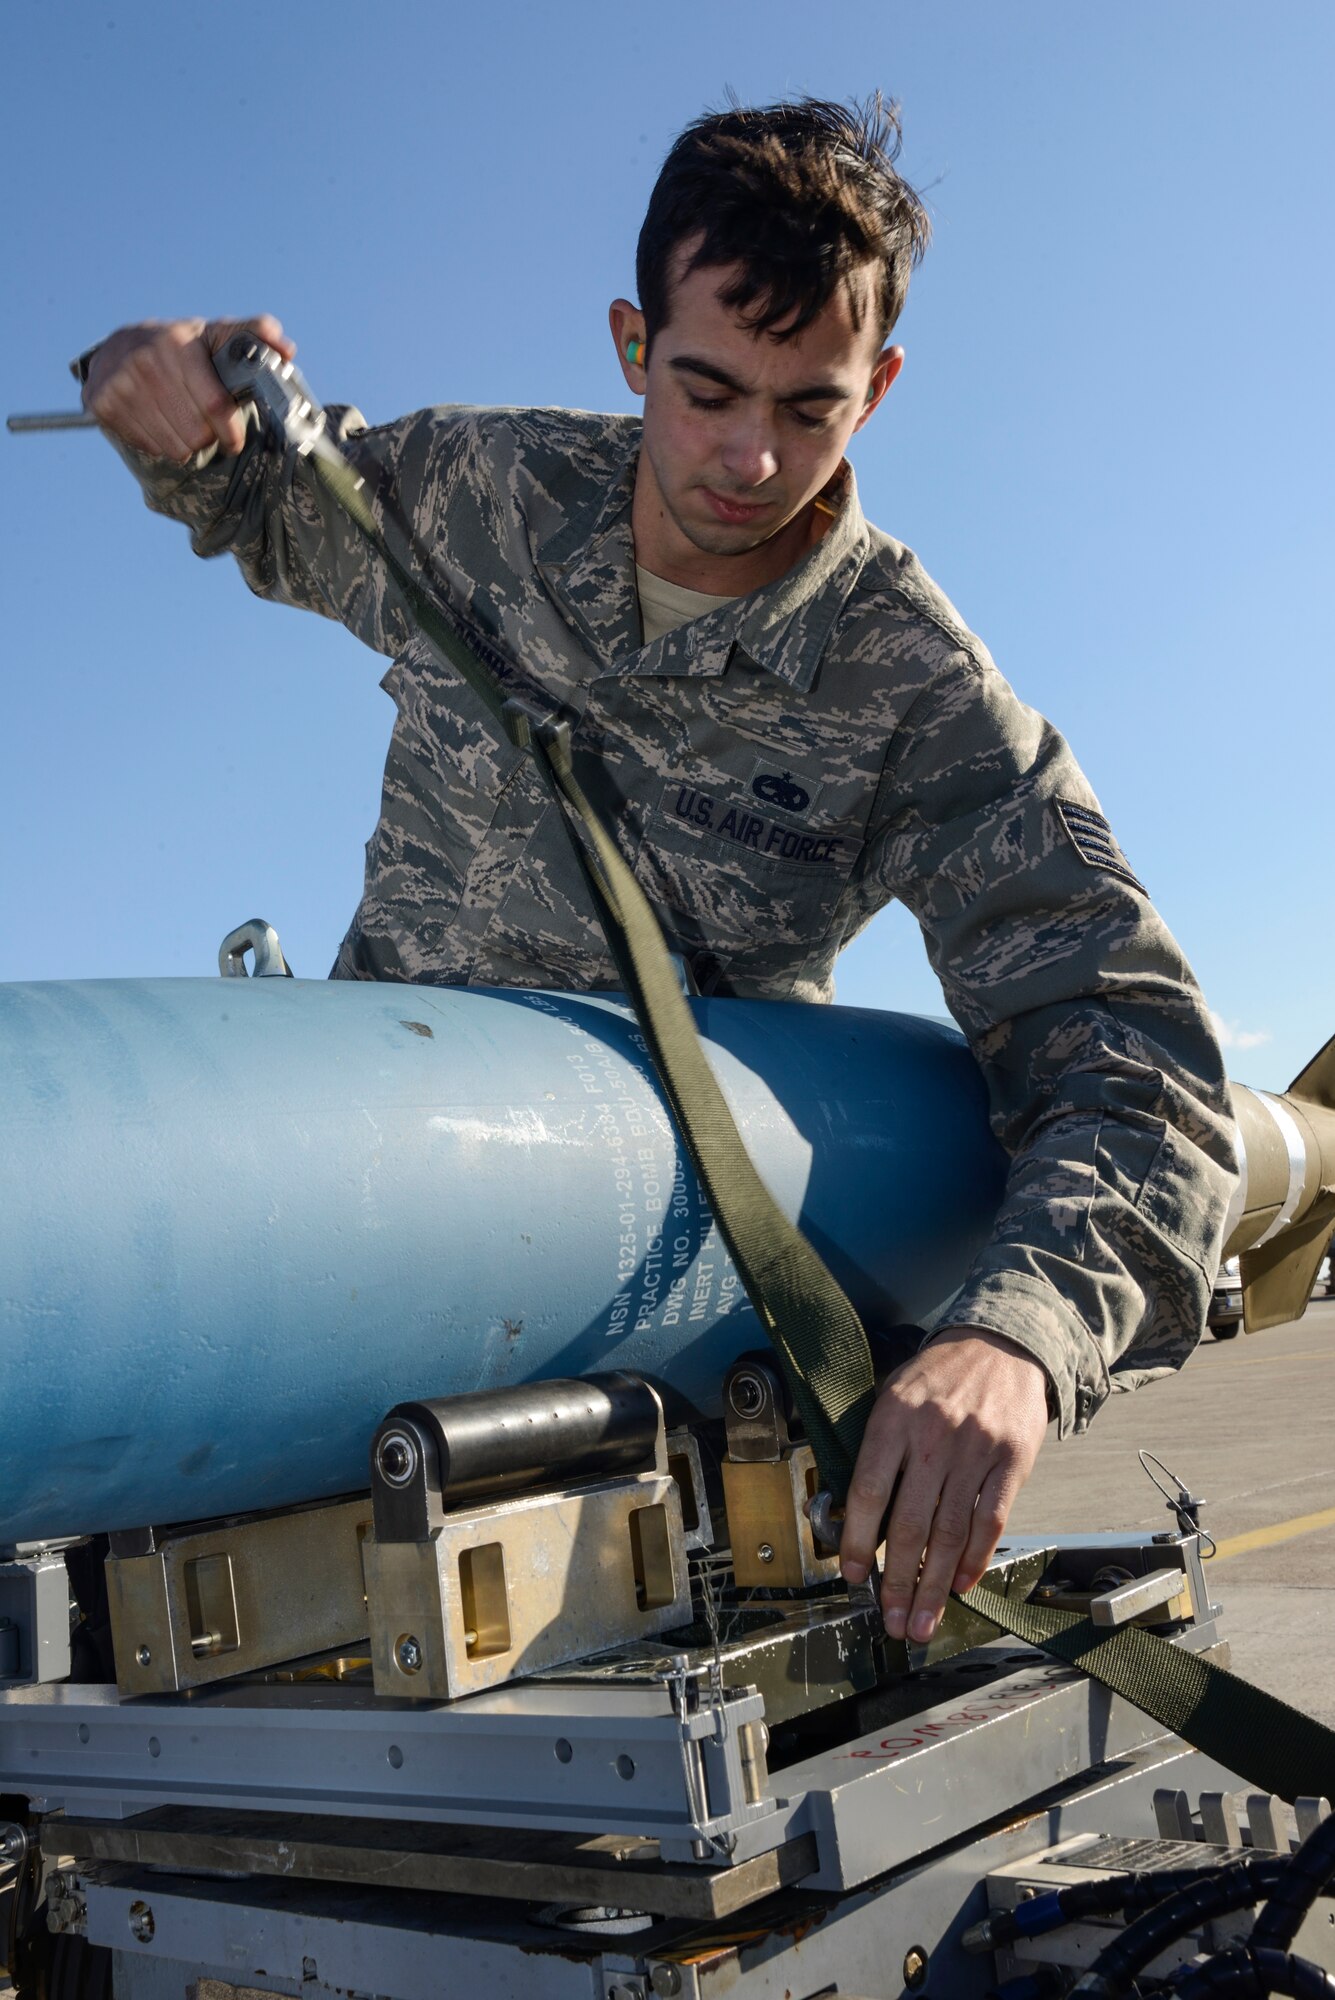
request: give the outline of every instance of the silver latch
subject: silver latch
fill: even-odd
[[[1164,1568],[1119,1584],[1093,1597],[1088,1608],[1092,1623],[1100,1627],[1113,1628],[1128,1624],[1150,1611],[1177,1599],[1187,1587],[1187,1579],[1182,1569]]]

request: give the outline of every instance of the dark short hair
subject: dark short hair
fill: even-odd
[[[719,295],[755,329],[782,341],[797,336],[817,318],[842,284],[860,326],[860,270],[873,265],[879,280],[875,295],[884,338],[902,311],[911,271],[927,248],[931,225],[920,198],[894,168],[901,144],[900,109],[877,93],[864,104],[846,105],[810,98],[753,109],[736,105],[693,121],[674,142],[654,186],[637,246],[637,283],[649,341],[670,319],[670,285],[696,269],[737,266],[737,275]],[[683,269],[672,268],[680,245],[699,238]]]

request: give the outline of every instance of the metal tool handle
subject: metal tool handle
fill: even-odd
[[[97,428],[97,419],[87,410],[9,414],[6,419],[6,429],[12,433],[18,433]]]
[[[308,452],[325,431],[325,415],[299,370],[251,332],[241,331],[231,335],[212,360],[220,380],[238,402],[254,402],[277,433],[299,452]],[[11,433],[97,428],[97,419],[89,412],[80,410],[12,414],[5,420]]]

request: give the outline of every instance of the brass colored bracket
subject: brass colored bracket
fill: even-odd
[[[676,1478],[654,1471],[451,1510],[424,1540],[403,1542],[368,1540],[365,1551],[374,1686],[378,1695],[447,1700],[690,1623],[692,1614],[680,1490]]]
[[[808,1588],[838,1578],[838,1555],[818,1552],[806,1510],[820,1486],[812,1448],[804,1443],[785,1448],[777,1460],[740,1461],[725,1457],[721,1468],[735,1579],[738,1588]]]
[[[106,1571],[117,1684],[121,1697],[178,1692],[363,1640],[368,1628],[361,1546],[372,1525],[369,1495],[353,1499],[264,1517],[143,1535],[145,1552],[108,1556]]]

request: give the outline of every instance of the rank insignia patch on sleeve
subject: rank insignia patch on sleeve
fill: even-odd
[[[1082,859],[1091,867],[1103,869],[1117,876],[1144,895],[1148,893],[1130,867],[1105,818],[1098,812],[1082,804],[1059,798],[1054,802],[1062,825]]]

